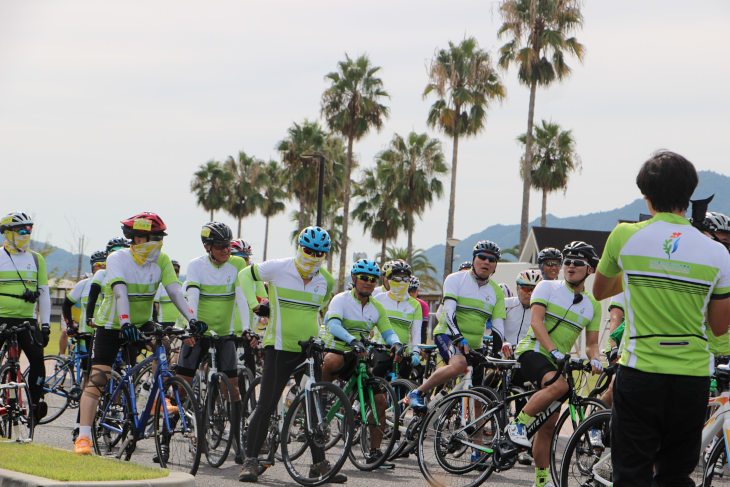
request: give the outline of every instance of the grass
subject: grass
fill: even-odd
[[[170,471],[157,468],[146,467],[131,463],[114,460],[91,455],[75,455],[72,451],[58,449],[43,445],[32,443],[21,444],[0,442],[0,468],[61,481],[89,481],[93,482],[123,480],[136,480],[160,478],[168,476]]]

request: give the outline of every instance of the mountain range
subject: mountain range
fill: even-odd
[[[583,215],[562,218],[547,214],[547,227],[559,228],[610,231],[615,227],[619,220],[626,220],[637,221],[641,213],[648,214],[646,203],[642,197],[629,204],[617,209]],[[520,224],[513,225],[492,225],[481,231],[464,238],[454,249],[454,255],[460,255],[459,259],[454,261],[454,268],[458,270],[458,266],[462,261],[471,260],[471,253],[474,246],[478,241],[487,239],[495,242],[503,249],[511,248],[519,243]],[[709,211],[716,211],[730,216],[730,177],[710,171],[698,171],[699,183],[692,199],[703,199],[715,194],[714,198],[709,206]],[[431,247],[425,251],[425,255],[438,270],[437,280],[442,280],[445,245],[441,244]],[[540,217],[530,222],[530,226],[540,226]],[[504,261],[516,261],[512,256],[506,255]],[[691,207],[687,215],[691,215]]]

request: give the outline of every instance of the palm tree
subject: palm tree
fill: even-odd
[[[200,166],[198,170],[194,173],[194,177],[191,182],[191,192],[195,193],[198,206],[202,206],[205,210],[210,212],[210,221],[214,221],[214,211],[224,208],[228,200],[229,192],[228,186],[233,179],[233,175],[224,168],[219,161],[211,160]]]
[[[570,173],[582,169],[582,163],[579,155],[575,153],[575,141],[572,135],[572,130],[562,131],[559,125],[542,120],[541,127],[536,125],[534,128],[532,152],[533,165],[531,183],[532,187],[542,190],[542,204],[541,227],[546,227],[546,212],[547,194],[560,189],[567,192],[567,185]],[[526,146],[527,134],[521,134],[517,140],[522,144]],[[521,173],[524,180],[526,165],[524,155]]]
[[[353,142],[363,137],[373,127],[380,131],[384,120],[389,114],[389,108],[380,104],[379,100],[390,97],[383,87],[382,79],[375,77],[380,68],[372,66],[366,54],[353,60],[345,53],[346,60],[338,63],[338,71],[327,74],[325,78],[331,81],[330,87],[322,95],[321,113],[331,131],[340,134],[348,140],[343,199],[343,211],[342,236],[338,291],[342,291],[344,287],[345,268],[347,260],[348,226],[348,218],[350,210],[351,182],[353,151]]]
[[[261,214],[266,218],[264,247],[263,254],[263,261],[267,260],[267,253],[269,226],[269,222],[270,218],[285,210],[285,205],[282,200],[286,198],[286,194],[282,187],[282,170],[276,161],[271,160],[264,166],[263,170],[266,176],[266,183],[263,189],[263,202],[261,206]]]
[[[519,258],[519,251],[520,247],[519,244],[518,244],[510,248],[507,248],[501,249],[501,252],[502,256],[507,255],[513,256],[516,262]]]
[[[242,219],[253,214],[263,206],[265,200],[260,191],[267,183],[267,175],[264,169],[263,161],[247,155],[244,151],[240,151],[237,160],[230,155],[224,165],[225,169],[234,176],[230,182],[230,193],[228,201],[227,211],[238,220],[238,229],[237,238],[241,238],[241,229]]]
[[[438,139],[430,139],[426,133],[420,134],[411,132],[406,140],[396,133],[387,149],[376,156],[376,161],[383,161],[384,186],[390,188],[389,193],[398,203],[398,207],[404,212],[406,219],[406,229],[408,237],[406,261],[411,261],[413,250],[414,215],[422,216],[424,210],[433,203],[435,197],[440,199],[443,195],[443,184],[438,177],[447,173],[449,167],[444,161],[441,143]]]
[[[504,22],[498,32],[498,37],[509,36],[509,41],[500,48],[499,65],[506,70],[513,62],[519,66],[518,75],[519,82],[530,87],[530,97],[525,147],[523,196],[520,235],[520,249],[524,246],[527,237],[529,221],[529,205],[532,170],[532,142],[536,89],[538,85],[545,87],[551,84],[556,78],[560,81],[568,77],[572,70],[565,62],[566,53],[572,54],[582,62],[586,48],[574,38],[567,36],[582,26],[583,19],[580,9],[582,0],[502,0],[499,9]]]
[[[492,67],[492,61],[489,53],[479,48],[475,38],[467,38],[457,46],[449,41],[449,48],[437,51],[428,69],[429,82],[423,94],[424,98],[434,91],[438,98],[429,111],[427,122],[430,127],[437,127],[453,139],[451,187],[446,239],[453,238],[458,150],[459,139],[463,136],[475,136],[484,129],[490,101],[505,99],[505,90],[499,77]],[[453,248],[447,245],[444,268],[444,278],[451,273]]]
[[[378,163],[376,167],[364,170],[362,179],[355,183],[354,196],[361,199],[351,214],[355,219],[363,224],[363,234],[369,230],[372,239],[381,242],[381,268],[385,261],[386,246],[388,242],[397,238],[400,228],[404,222],[400,211],[396,206],[395,200],[387,195],[388,188],[383,185],[383,178],[379,171],[383,163]]]
[[[315,159],[301,157],[308,154],[321,153],[325,150],[327,134],[317,122],[309,122],[306,118],[301,125],[296,123],[287,130],[288,136],[277,144],[276,148],[282,155],[283,163],[287,169],[284,183],[287,193],[292,200],[297,200],[299,204],[298,223],[298,233],[304,229],[311,216],[312,194],[316,206],[316,192],[319,168],[318,163]]]
[[[386,257],[388,261],[401,259],[405,260],[411,265],[414,275],[419,278],[422,284],[432,290],[441,290],[441,284],[431,274],[433,271],[434,275],[437,271],[435,266],[431,264],[423,249],[412,249],[412,260],[406,259],[407,255],[407,248],[393,247],[386,248]],[[382,254],[377,254],[376,259],[380,258]]]

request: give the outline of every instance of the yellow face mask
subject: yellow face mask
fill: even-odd
[[[401,282],[389,281],[390,287],[390,292],[393,298],[394,298],[399,302],[404,300],[406,296],[408,288],[409,282]]]
[[[5,230],[4,234],[6,238],[5,246],[11,253],[26,252],[30,246],[31,234],[21,235],[11,230]]]
[[[325,258],[326,254],[321,257],[316,257],[308,255],[303,252],[302,247],[298,247],[297,251],[297,255],[295,258],[295,265],[300,276],[304,279],[311,279],[318,271]]]
[[[134,260],[138,265],[142,265],[146,263],[156,263],[160,255],[162,246],[162,241],[151,241],[145,243],[133,245],[130,248],[131,254]]]

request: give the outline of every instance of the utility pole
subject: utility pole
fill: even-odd
[[[81,281],[81,275],[83,259],[85,237],[82,234],[82,236],[79,240],[79,259],[77,277],[77,281]]]

